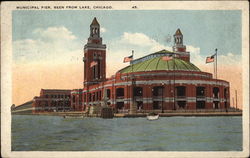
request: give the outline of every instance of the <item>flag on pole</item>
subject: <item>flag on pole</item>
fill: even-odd
[[[213,55],[206,58],[206,63],[209,63],[214,62],[214,58],[216,54]]]
[[[96,61],[92,61],[90,64],[90,67],[92,67],[98,64],[97,63]]]
[[[173,57],[171,56],[163,56],[161,59],[165,61],[168,61],[173,59]]]
[[[125,57],[123,61],[125,64],[125,62],[129,62],[133,60],[133,55],[127,57]]]

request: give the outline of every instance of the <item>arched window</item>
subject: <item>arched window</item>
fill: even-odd
[[[91,93],[88,94],[89,98],[88,97],[90,103],[92,101],[91,94]]]
[[[135,96],[143,96],[143,88],[141,87],[134,87],[133,94]]]
[[[224,98],[226,99],[228,95],[228,89],[226,88],[224,88]]]
[[[214,87],[213,90],[213,97],[215,98],[219,98],[219,88],[218,87]]]
[[[186,95],[186,87],[184,86],[180,86],[176,87],[176,93],[177,97],[185,97]]]
[[[157,87],[153,87],[152,92],[153,96],[162,96],[163,94],[163,86],[155,86]]]
[[[124,97],[124,88],[117,88],[116,91],[116,97],[120,98],[118,97]]]
[[[205,87],[196,87],[196,96],[201,97],[205,96]]]
[[[110,99],[110,95],[111,97],[110,93],[110,89],[107,89],[106,93],[108,94],[106,94],[108,99]]]

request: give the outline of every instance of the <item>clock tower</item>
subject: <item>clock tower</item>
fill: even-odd
[[[84,59],[83,57],[84,65],[84,87],[90,85],[96,84],[105,80],[106,78],[106,45],[102,43],[102,39],[100,36],[100,26],[96,18],[95,16],[90,26],[90,36],[89,36],[87,44],[85,44],[84,49]]]

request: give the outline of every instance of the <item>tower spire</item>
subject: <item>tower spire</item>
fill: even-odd
[[[91,24],[92,25],[96,25],[100,26],[95,16]]]
[[[178,28],[175,34],[174,33],[174,37],[175,45],[182,46],[183,46],[183,36],[180,29]]]
[[[179,35],[183,36],[180,29],[178,28],[175,34],[175,35]]]
[[[98,22],[96,17],[93,18],[95,19],[93,19],[91,24],[90,25],[90,35],[88,39],[88,44],[95,44],[102,45],[102,38],[100,36],[100,24]]]

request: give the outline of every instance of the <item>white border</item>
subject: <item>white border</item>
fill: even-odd
[[[249,9],[247,1],[180,1],[182,2],[174,1],[143,1],[124,1],[120,2],[116,1],[102,1],[96,2],[92,1],[84,2],[77,2],[73,1],[69,2],[64,1],[60,2],[2,2],[1,5],[1,106],[1,149],[2,156],[7,157],[63,157],[107,157],[149,157],[153,158],[166,157],[239,157],[249,157],[249,53]],[[12,67],[11,63],[12,55],[11,56],[12,48],[12,34],[11,30],[12,26],[12,21],[11,12],[15,10],[15,6],[20,5],[36,6],[47,5],[53,6],[54,5],[88,5],[92,6],[97,5],[112,6],[113,10],[130,10],[132,6],[137,6],[139,10],[149,9],[152,10],[163,10],[161,9],[179,10],[242,10],[242,38],[243,66],[242,64],[243,72],[243,94],[244,92],[243,101],[243,152],[167,152],[110,152],[100,152],[102,151],[94,152],[18,152],[11,152],[10,131],[11,130],[10,125],[11,121],[10,108],[12,104],[12,93],[11,73]]]

